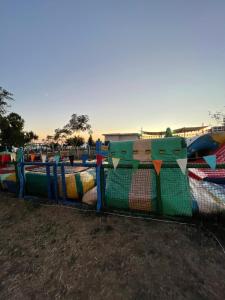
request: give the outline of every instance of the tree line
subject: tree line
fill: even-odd
[[[7,110],[10,106],[10,101],[14,101],[13,94],[0,86],[0,142],[1,146],[7,147],[11,147],[13,146],[17,147],[24,146],[25,144],[38,139],[38,136],[32,131],[25,131],[24,128],[25,122],[23,118],[18,114],[14,112],[7,114]]]
[[[11,146],[19,147],[23,146],[29,143],[34,140],[38,140],[38,136],[32,131],[24,131],[24,127],[25,123],[24,119],[18,114],[14,112],[7,114],[7,110],[10,106],[10,102],[14,100],[13,94],[0,86],[0,145],[6,147],[13,147]],[[63,128],[56,128],[53,136],[47,135],[45,142],[46,144],[50,144],[54,146],[64,145],[77,147],[82,146],[85,142],[84,137],[75,134],[79,132],[83,132],[88,131],[89,133],[88,145],[94,147],[95,143],[92,137],[92,133],[91,126],[89,122],[89,117],[86,115],[82,115],[72,114],[69,122],[64,125]]]

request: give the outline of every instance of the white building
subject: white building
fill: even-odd
[[[105,138],[105,142],[114,141],[134,141],[140,139],[141,135],[142,134],[136,133],[110,133],[108,134],[103,134],[103,135]]]

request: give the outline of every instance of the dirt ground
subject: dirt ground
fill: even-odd
[[[216,299],[220,300],[225,298],[225,255],[214,239],[198,228],[191,226],[124,218],[114,216],[100,217],[92,213],[85,213],[63,207],[48,207],[44,206],[36,207],[5,193],[0,193],[0,299],[144,299]]]

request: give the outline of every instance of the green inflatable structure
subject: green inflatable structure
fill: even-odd
[[[171,215],[192,216],[192,205],[189,185],[188,176],[183,174],[180,168],[164,168],[162,166],[159,177],[160,187],[160,195],[157,186],[156,173],[154,169],[137,169],[137,160],[141,163],[150,163],[154,160],[161,160],[165,163],[176,163],[176,159],[187,158],[187,150],[185,140],[179,137],[170,137],[161,139],[132,141],[122,142],[111,142],[109,149],[109,162],[112,163],[112,158],[119,158],[121,163],[126,163],[133,164],[133,168],[118,168],[109,170],[106,182],[105,203],[106,207],[112,208],[126,209],[149,212],[157,212],[159,205],[158,201],[160,197],[160,205],[161,209],[160,213],[164,215]]]

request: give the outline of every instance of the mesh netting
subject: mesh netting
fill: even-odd
[[[189,181],[190,185],[190,189],[193,203],[193,210],[195,213],[206,214],[225,213],[225,186],[205,181],[197,180],[193,178],[190,178]]]
[[[158,213],[165,215],[176,216],[192,216],[195,214],[212,214],[225,213],[225,178],[220,175],[224,174],[224,170],[214,170],[213,172],[209,169],[202,169],[207,176],[202,178],[195,175],[199,172],[202,175],[202,170],[197,168],[191,169],[184,175],[179,168],[162,168],[158,180],[155,172],[152,168],[146,169],[147,168],[135,170],[130,168],[122,168],[118,167],[116,170],[112,169],[108,169],[108,175],[106,179],[106,185],[104,198],[106,207],[111,208],[123,209],[140,211]],[[220,179],[220,183],[213,182],[213,180],[218,180],[218,176]]]
[[[46,167],[38,167],[31,170],[25,172],[26,184],[26,193],[32,195],[47,197],[49,190],[49,183],[50,185],[50,189],[54,198],[57,195],[62,198],[67,198],[73,200],[81,200],[84,194],[94,187],[96,184],[96,172],[94,168],[79,167],[65,166],[62,175],[62,171],[61,167],[57,167],[57,175],[54,174],[54,168],[49,166],[50,176],[47,175]],[[56,177],[56,182],[54,181]]]
[[[80,172],[90,169],[87,167],[71,166],[66,165],[65,164],[64,169],[65,174],[71,174]],[[34,166],[30,167],[30,166],[26,168],[28,170],[34,172],[42,173],[46,174],[46,167],[44,166],[37,166],[39,167]],[[57,169],[57,173],[60,174],[61,174],[61,169],[59,166]],[[50,166],[50,173],[53,174],[53,168],[54,167]]]
[[[156,201],[156,178],[154,170],[142,169],[135,170],[131,169],[121,169],[119,168],[115,170],[109,170],[106,182],[106,190],[105,197],[106,205],[109,207],[127,209],[133,209],[143,211],[155,211]]]

